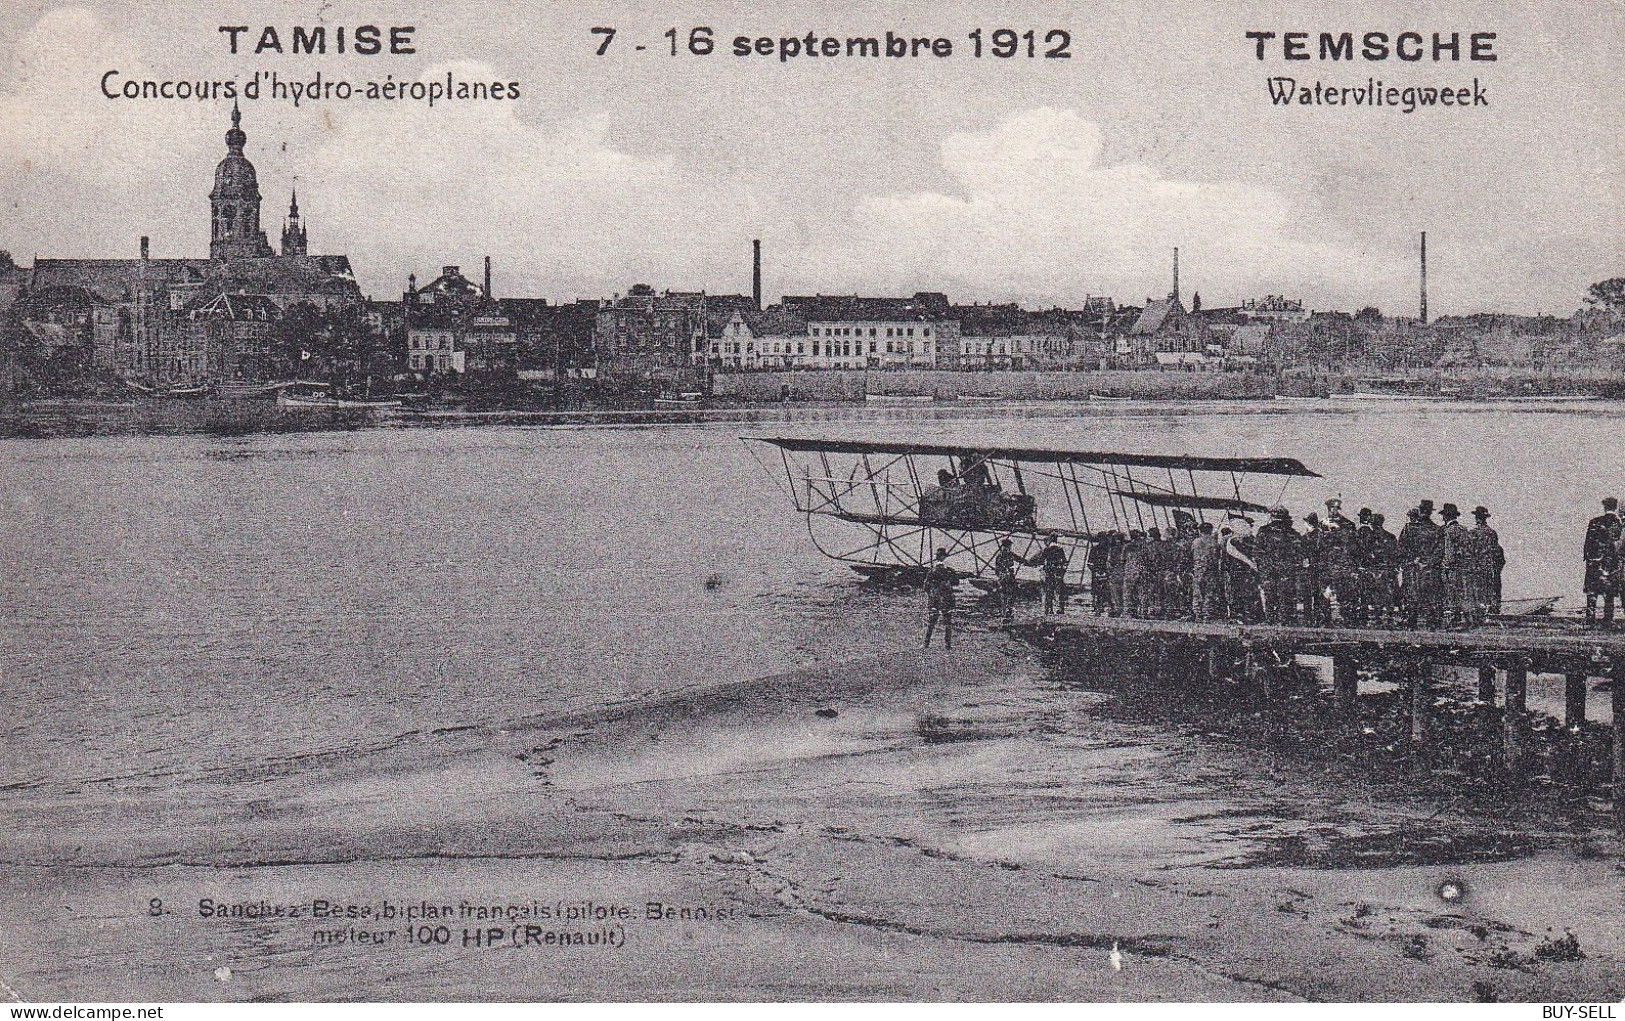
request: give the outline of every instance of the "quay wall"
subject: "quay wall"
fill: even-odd
[[[750,402],[807,401],[863,401],[864,394],[931,395],[942,401],[964,396],[1030,400],[1085,400],[1091,395],[1150,400],[1261,399],[1277,396],[1323,396],[1367,389],[1361,374],[1297,370],[1232,372],[1147,369],[1137,370],[968,372],[944,370],[865,372],[860,370],[718,373],[713,378],[713,394],[720,399]],[[1625,397],[1625,378],[1608,371],[1539,372],[1502,366],[1418,371],[1415,376],[1459,391],[1464,398],[1485,398],[1517,394],[1583,394],[1604,397]]]

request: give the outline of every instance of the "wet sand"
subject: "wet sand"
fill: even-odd
[[[1506,849],[1493,818],[1408,798],[1229,739],[1105,710],[1112,694],[1063,686],[1020,644],[998,632],[974,631],[952,652],[897,652],[565,718],[411,734],[371,750],[161,778],[128,775],[5,795],[0,811],[0,980],[27,1000],[582,999],[1617,1000],[1625,995],[1625,876],[1617,856],[1598,856],[1594,835],[1543,831]],[[1403,854],[1281,856],[1280,847],[1396,849],[1445,835],[1462,849],[1408,865]],[[402,920],[407,906],[446,908],[450,917]],[[232,917],[200,917],[203,899],[235,906]],[[1446,880],[1467,891],[1453,903],[1436,894]],[[341,906],[337,916],[310,917],[316,901]],[[538,918],[565,906],[587,918]],[[480,906],[515,917],[477,919]]]

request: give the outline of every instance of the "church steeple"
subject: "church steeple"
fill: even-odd
[[[240,109],[235,99],[232,114],[232,126],[225,137],[230,155],[242,156],[246,145],[247,137],[245,132],[240,128],[241,116]]]
[[[260,195],[254,165],[243,155],[248,136],[241,128],[241,110],[234,101],[231,129],[225,135],[228,153],[218,165],[211,194],[211,259],[216,261],[268,257],[273,254],[260,224]]]
[[[284,257],[308,255],[306,228],[302,221],[297,202],[297,188],[292,191],[290,205],[281,238],[281,254]]]

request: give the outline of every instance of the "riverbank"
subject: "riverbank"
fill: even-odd
[[[1356,777],[1303,771],[1273,752],[1106,710],[1116,695],[1066,685],[1002,632],[974,630],[951,653],[906,651],[834,661],[792,673],[571,714],[420,733],[346,753],[170,776],[89,778],[1,795],[0,978],[26,999],[1051,999],[1618,1000],[1625,992],[1618,862],[1582,855],[1566,833],[1528,833],[1512,852],[1488,839],[1499,824],[1456,807],[1398,801]],[[1415,865],[1401,853],[1288,865],[1275,850],[1292,838],[1400,852],[1420,834],[1454,836],[1461,850]],[[1454,903],[1435,894],[1446,878],[1470,892]],[[225,917],[200,917],[201,899],[234,906]],[[313,901],[354,909],[310,918]],[[563,906],[586,918],[538,918]]]
[[[1198,371],[1171,368],[1134,370],[965,372],[926,370],[874,372],[848,371],[720,373],[713,377],[713,394],[719,400],[750,402],[864,402],[866,394],[933,397],[939,403],[959,400],[1080,401],[1095,399],[1156,400],[1257,400],[1278,397],[1321,397],[1379,392],[1390,396],[1413,396],[1420,399],[1473,400],[1568,397],[1617,398],[1625,395],[1625,381],[1613,373],[1558,373],[1502,368],[1419,370],[1403,378],[1392,373],[1307,371]]]

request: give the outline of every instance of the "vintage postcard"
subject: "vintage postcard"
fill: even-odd
[[[0,989],[14,1017],[158,1017],[163,1004],[338,1001],[1441,1001],[1542,1003],[1546,1017],[1611,1018],[1625,991],[1625,7],[1614,0],[1566,2],[685,3],[9,0],[0,11]]]

